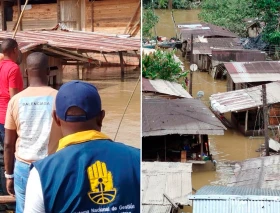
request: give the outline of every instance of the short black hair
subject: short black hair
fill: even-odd
[[[13,51],[14,49],[18,47],[18,42],[17,44],[16,40],[9,38],[5,39],[4,39],[1,45],[2,53],[9,53]]]
[[[34,52],[30,54],[29,54],[26,60],[26,62],[27,68],[40,70],[46,68],[47,70],[48,66],[48,56],[45,54],[41,52]]]

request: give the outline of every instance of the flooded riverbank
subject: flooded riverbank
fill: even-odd
[[[93,84],[97,87],[101,96],[103,106],[101,107],[105,110],[106,114],[103,124],[102,131],[112,139],[116,138],[117,141],[136,147],[140,148],[140,118],[141,120],[140,111],[140,90],[141,82],[137,84],[141,70],[137,67],[130,67],[126,68],[124,78],[121,77],[120,67],[105,67],[103,68],[93,69],[83,72],[83,80]],[[70,80],[77,79],[77,75],[76,66],[71,69],[63,70],[63,82],[66,82]],[[135,87],[136,89],[131,100],[119,129],[118,127],[126,107]],[[117,137],[116,137],[117,129],[118,131]]]
[[[229,161],[239,161],[254,157],[258,157],[260,153],[254,151],[264,142],[263,138],[259,138],[251,139],[242,135],[242,134],[235,130],[227,130],[223,136],[209,136],[210,140],[210,151],[212,152],[214,159],[218,161],[217,167],[217,171],[203,172],[197,172],[192,174],[193,189],[198,189],[207,184],[218,184],[225,185],[227,176],[231,171],[225,170],[224,164]],[[226,91],[226,81],[219,80],[215,80],[206,72],[198,72],[193,73],[193,95],[195,98],[198,91],[204,91],[204,96],[201,100],[209,107],[209,96],[216,93]],[[155,12],[160,18],[156,28],[157,34],[158,36],[174,37],[176,34],[173,21],[172,20],[171,11],[165,10],[155,10]],[[197,23],[201,20],[198,19],[199,10],[174,10],[174,18],[176,23]],[[177,54],[184,63],[185,69],[189,69],[189,62],[183,59],[180,52],[178,50]]]

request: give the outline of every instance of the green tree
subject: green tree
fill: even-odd
[[[155,27],[159,20],[159,17],[154,13],[153,9],[149,8],[148,8],[146,9],[145,9],[143,14],[142,17],[142,36],[145,38],[150,38],[152,35],[152,29]]]
[[[237,34],[241,36],[246,36],[246,25],[243,20],[246,18],[254,18],[257,16],[257,12],[254,10],[253,3],[254,0],[227,0],[229,1],[221,0],[204,0],[201,5],[201,13],[199,14],[199,18],[206,22],[214,24],[220,26],[222,26]]]

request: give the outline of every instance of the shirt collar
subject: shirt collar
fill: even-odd
[[[57,151],[58,151],[70,145],[78,144],[83,143],[88,141],[104,139],[111,140],[109,137],[102,133],[94,130],[89,130],[87,131],[83,131],[68,135],[59,140],[59,143]]]

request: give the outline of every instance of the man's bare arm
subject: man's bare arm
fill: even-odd
[[[19,89],[17,88],[9,88],[9,90],[10,98],[11,98],[19,92]]]

